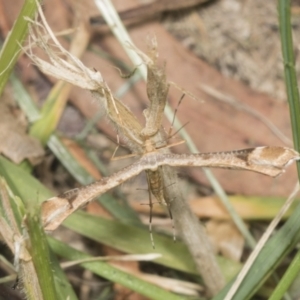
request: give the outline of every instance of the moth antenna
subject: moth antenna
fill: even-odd
[[[174,123],[175,121],[176,115],[178,111],[178,109],[185,96],[185,93],[183,93],[178,103],[174,113],[173,118],[170,129],[169,128],[168,136],[170,136],[172,132]]]

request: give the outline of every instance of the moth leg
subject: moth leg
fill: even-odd
[[[115,157],[113,157],[109,160],[114,161],[115,161],[128,158],[137,156],[138,154],[133,153],[131,154],[126,155]]]
[[[186,126],[189,122],[187,122],[183,125],[174,133],[172,133],[176,116],[178,111],[178,109],[180,105],[184,98],[185,94],[186,93],[183,93],[178,103],[174,113],[172,122],[167,134],[167,138],[164,140],[167,141],[167,142],[177,134],[180,130]],[[186,142],[184,141],[180,141],[166,146],[164,145],[160,147],[156,147],[156,149],[169,148]]]
[[[118,133],[118,129],[117,131],[117,145],[113,153],[111,158],[110,159],[111,161],[116,160],[115,156],[118,149],[119,149],[120,145],[120,138]]]
[[[175,243],[176,241],[176,233],[174,221],[171,210],[171,204],[169,203],[167,204],[166,204],[170,220],[171,220],[172,224],[173,240]]]
[[[172,133],[174,125],[175,120],[178,110],[179,107],[185,96],[185,93],[183,93],[180,99],[174,112],[173,119],[170,127],[168,133],[168,138],[166,139],[169,139],[177,133],[178,131],[176,131],[176,133],[172,135]],[[181,129],[180,127],[179,131],[180,129]]]
[[[117,156],[117,157],[115,156],[117,152],[120,147],[120,138],[118,132],[117,133],[117,145],[110,159],[110,161],[115,161],[131,157],[133,157],[139,155],[134,153],[122,156]]]
[[[133,68],[135,69],[129,70],[131,71],[127,74],[123,74],[121,70],[122,69],[120,69],[116,67],[113,68],[117,69],[121,78],[127,79],[133,76],[135,73],[137,69],[137,67]]]
[[[164,187],[164,192],[163,190],[164,194],[164,205],[167,206],[167,210],[168,210],[169,217],[172,223],[173,240],[175,243],[176,241],[176,234],[175,225],[171,209],[171,206],[173,199],[169,201],[166,201],[165,198],[166,200],[165,193],[165,188],[167,187]],[[175,183],[169,185],[169,186],[174,184]]]
[[[16,290],[19,284],[20,280],[20,279],[18,275],[17,276],[11,288],[11,289]]]
[[[159,150],[157,149],[163,149],[173,147],[177,145],[179,145],[185,143],[184,139],[183,141],[182,139],[181,141],[170,144],[165,146],[158,147],[155,149]]]
[[[189,121],[187,121],[187,122],[183,124],[180,128],[171,135],[168,136],[167,140],[168,140],[172,139],[176,134],[177,136],[178,131],[179,133],[181,129],[182,130],[188,123],[189,125]]]
[[[150,238],[153,249],[155,249],[155,245],[152,231],[152,213],[153,205],[151,193],[150,188],[150,182],[148,174],[146,172],[146,176],[148,184],[149,204],[149,209],[150,207],[149,216],[149,228]]]

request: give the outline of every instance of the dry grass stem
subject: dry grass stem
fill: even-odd
[[[99,261],[152,261],[156,259],[161,257],[161,254],[155,253],[151,253],[147,254],[138,254],[113,256],[95,257],[77,260],[76,261],[64,262],[60,264],[63,269],[67,268],[84,263],[88,262]]]
[[[246,112],[254,117],[259,120],[267,126],[273,134],[279,138],[282,142],[289,146],[292,146],[292,141],[273,123],[267,118],[263,115],[251,107],[244,103],[238,101],[232,97],[221,93],[215,89],[209,86],[205,85],[200,85],[200,88],[204,91],[209,95],[213,97],[217,100],[224,102],[236,108],[237,109],[242,110]]]

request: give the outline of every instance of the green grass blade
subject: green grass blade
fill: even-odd
[[[294,47],[292,34],[291,19],[291,1],[285,0],[278,0],[278,7],[280,31],[283,61],[284,61],[285,81],[289,105],[294,145],[297,151],[300,151],[300,108],[299,93],[295,63]],[[270,299],[280,299],[287,291],[289,287],[299,272],[300,266],[300,254],[299,249],[297,254],[274,291]],[[300,163],[298,160],[297,165],[298,175],[300,181]]]
[[[91,239],[118,249],[127,253],[137,253],[144,254],[157,251],[158,253],[163,254],[161,258],[156,259],[156,263],[182,271],[197,275],[198,273],[192,258],[185,244],[180,241],[174,242],[172,237],[154,233],[153,234],[155,245],[155,250],[152,249],[148,228],[129,225],[114,220],[110,220],[100,217],[91,215],[82,211],[80,211],[69,217],[64,223],[65,226]],[[228,279],[235,275],[241,266],[231,261],[230,267],[228,268],[227,259],[219,259],[219,264],[223,271],[224,276]]]
[[[142,254],[157,251],[162,254],[162,258],[158,258],[156,262],[182,271],[191,272],[197,274],[195,267],[186,247],[183,243],[179,242],[174,243],[171,237],[160,235],[153,233],[155,245],[155,250],[153,250],[149,235],[148,227],[138,227],[124,224],[115,220],[110,220],[97,216],[91,215],[82,211],[78,211],[75,216],[70,216],[64,223],[64,225],[80,234],[107,245],[115,247],[120,250],[129,253],[140,253]]]
[[[282,299],[284,295],[288,290],[291,285],[299,274],[300,270],[300,252],[298,251],[292,262],[289,266],[287,270],[277,286],[276,287],[271,296],[268,300],[278,300]]]
[[[295,63],[294,48],[293,43],[291,26],[290,5],[290,1],[286,0],[279,0],[278,3],[279,23],[282,52],[284,67],[285,81],[288,100],[289,105],[290,115],[293,136],[294,146],[299,153],[300,149],[300,109],[299,94],[296,71],[295,68]],[[297,164],[298,172],[298,176],[300,179],[300,164],[299,160]]]
[[[90,184],[91,183],[95,181],[95,180],[77,161],[64,145],[60,140],[58,136],[54,134],[52,134],[49,140],[48,145],[51,150],[56,157],[59,157],[59,159],[62,164],[73,176],[79,182],[84,185]]]
[[[36,208],[27,214],[25,221],[26,226],[28,231],[30,242],[29,249],[35,269],[39,283],[40,288],[44,299],[55,300],[59,299],[56,293],[51,263],[50,262],[50,254],[46,237],[44,232],[41,226],[39,218],[39,211]]]
[[[80,264],[85,268],[92,271],[92,272],[109,280],[118,283],[131,289],[132,290],[152,299],[161,300],[166,300],[170,299],[175,300],[183,299],[185,297],[174,294],[154,285],[144,281],[136,277],[126,273],[112,266],[107,263],[99,261],[92,261],[94,262]],[[53,250],[58,254],[70,260],[76,260],[91,257],[86,254],[68,246],[59,241],[49,237],[50,244]]]
[[[26,207],[28,203],[28,205],[32,206],[32,202],[39,203],[53,196],[53,194],[36,179],[30,175],[25,171],[2,156],[0,154],[0,175],[4,177],[13,193],[22,199]]]
[[[18,78],[13,74],[12,74],[10,80],[12,87],[14,98],[23,112],[25,112],[28,119],[30,123],[32,123],[40,119],[41,116],[39,110],[36,105],[32,100],[30,96]]]
[[[37,10],[37,4],[35,0],[26,0],[12,29],[10,33],[7,37],[1,51],[0,56],[0,94],[2,96],[3,90],[15,64],[18,58],[20,51],[20,45],[22,45],[27,36],[28,30],[28,25],[29,21],[24,19],[26,18],[33,19],[35,14]],[[41,3],[41,0],[37,1]]]
[[[284,258],[287,253],[293,249],[300,239],[300,206],[298,206],[293,214],[278,232],[269,240],[252,266],[236,294],[232,299],[238,300],[243,299],[249,299],[259,288]],[[231,284],[228,284],[217,296],[212,299],[219,300],[223,299],[228,291]]]
[[[78,300],[78,298],[65,273],[60,266],[60,264],[55,253],[51,250],[51,245],[48,238],[48,242],[50,247],[50,258],[52,271],[53,271],[56,290],[60,300],[66,300],[64,299],[73,300]]]
[[[31,127],[29,133],[33,136],[40,140],[43,145],[46,145],[50,137],[54,132],[57,127],[66,104],[67,96],[66,96],[69,92],[71,87],[67,82],[58,81],[53,87],[48,95],[46,100],[41,111],[41,118],[34,123]]]

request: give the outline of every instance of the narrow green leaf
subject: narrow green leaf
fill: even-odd
[[[295,66],[295,61],[294,48],[292,36],[291,22],[290,7],[291,4],[289,0],[278,0],[279,25],[282,51],[284,66],[285,81],[290,113],[290,117],[292,129],[294,146],[297,151],[300,152],[300,106],[298,84]],[[297,162],[298,174],[299,179],[300,177],[300,161]]]
[[[161,300],[165,300],[170,299],[175,300],[180,299],[184,299],[185,297],[174,294],[167,291],[159,287],[144,281],[136,277],[122,271],[114,267],[107,263],[99,261],[92,261],[94,262],[80,264],[85,268],[92,271],[92,272],[109,280],[120,284],[129,288],[132,290],[152,299]],[[76,260],[90,257],[90,256],[71,247],[66,245],[61,242],[49,237],[49,241],[52,248],[56,253],[62,256],[67,259],[72,260]]]
[[[97,216],[91,215],[82,211],[78,211],[77,213],[70,216],[64,223],[65,226],[91,239],[113,247],[127,253],[136,253],[145,254],[151,252],[157,252],[163,255],[156,260],[157,263],[182,271],[197,275],[198,273],[192,258],[186,246],[180,241],[174,242],[172,237],[154,233],[153,234],[155,245],[155,249],[152,248],[148,228],[144,226],[135,226],[122,223],[115,220],[110,220]],[[227,260],[218,258],[219,263],[226,278],[230,279],[237,273],[240,268],[239,264],[230,261],[230,267],[226,264]]]
[[[31,255],[42,293],[43,299],[52,300],[63,299],[57,296],[54,281],[53,274],[51,269],[52,267],[50,261],[50,254],[46,237],[44,231],[41,226],[39,214],[39,210],[34,209],[30,209],[29,213],[27,214],[25,222],[29,235],[30,243],[28,243],[28,248]]]
[[[289,266],[287,270],[277,286],[276,287],[271,296],[268,300],[278,300],[282,299],[284,295],[288,290],[291,285],[294,281],[299,275],[300,269],[300,251],[298,251],[292,262]]]
[[[29,19],[33,19],[35,14],[37,10],[37,2],[34,0],[26,0],[12,29],[7,37],[0,53],[0,96],[2,93],[7,81],[18,58],[20,51],[20,45],[22,45],[27,36],[28,30]],[[41,0],[37,1],[41,3]]]
[[[32,125],[30,129],[30,134],[40,140],[43,145],[46,145],[50,137],[54,132],[58,124],[66,104],[66,95],[70,89],[70,85],[65,82],[59,81],[52,89],[45,102],[43,107],[41,111],[41,118]]]
[[[2,156],[0,154],[0,175],[5,178],[10,188],[14,194],[20,197],[25,204],[25,206],[29,205],[32,206],[32,202],[36,203],[40,203],[45,200],[53,196],[53,193],[52,193],[36,179],[18,166],[14,164]]]
[[[243,299],[244,300],[249,299],[261,286],[273,271],[280,263],[284,258],[295,246],[300,240],[300,205],[298,205],[293,214],[282,227],[267,243],[260,253],[237,292],[232,299],[237,300]],[[217,300],[225,299],[224,298],[229,289],[232,282],[231,282],[215,297],[212,299]]]
[[[84,185],[90,184],[91,183],[95,181],[95,180],[77,161],[64,145],[60,140],[58,136],[54,134],[52,134],[48,142],[48,145],[51,150],[56,157],[58,157],[63,166],[73,175],[77,181]]]
[[[78,300],[78,298],[64,271],[60,266],[60,264],[57,257],[55,253],[54,253],[51,248],[50,255],[51,266],[54,276],[55,285],[57,293],[60,296],[59,300],[66,300],[64,299],[73,300]],[[49,242],[49,238],[48,240],[48,244]]]
[[[23,85],[17,77],[13,74],[12,73],[10,82],[11,82],[14,98],[22,110],[26,115],[29,121],[32,123],[40,119],[41,117],[39,110],[36,105],[32,100],[29,94],[26,90]]]

